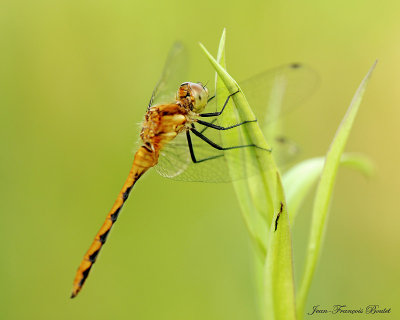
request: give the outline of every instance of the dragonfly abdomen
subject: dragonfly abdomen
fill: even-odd
[[[130,171],[127,179],[118,195],[118,196],[113,206],[107,216],[102,226],[96,235],[94,240],[88,251],[85,254],[77,271],[73,285],[73,290],[71,296],[72,299],[78,294],[85,282],[93,265],[95,262],[99,253],[107,238],[112,227],[116,221],[123,206],[128,197],[130,192],[134,185],[143,174],[157,163],[158,153],[155,152],[143,145],[139,149],[136,153],[131,170]]]

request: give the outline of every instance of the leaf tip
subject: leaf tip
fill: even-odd
[[[366,78],[369,78],[374,70],[378,62],[378,59],[376,59],[370,69],[368,73],[367,74]]]
[[[221,40],[222,38],[225,39],[226,37],[226,27],[224,27],[222,31]]]

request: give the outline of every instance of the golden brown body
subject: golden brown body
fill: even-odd
[[[150,107],[148,111],[147,111],[140,136],[146,147],[158,152],[164,144],[169,142],[184,130],[186,122],[188,121],[188,110],[179,103],[175,103],[173,104],[169,104]]]
[[[96,235],[92,244],[84,256],[78,269],[73,284],[73,289],[71,298],[73,298],[78,294],[87,278],[92,267],[113,225],[116,221],[124,203],[128,197],[131,190],[138,179],[150,168],[157,164],[160,151],[164,145],[173,139],[180,133],[188,129],[190,125],[195,119],[197,113],[203,109],[207,103],[208,95],[207,89],[200,84],[186,82],[181,85],[177,92],[175,103],[158,105],[150,107],[147,110],[140,135],[143,144],[138,150],[135,155],[132,167],[126,180],[113,206],[108,214],[104,223]]]

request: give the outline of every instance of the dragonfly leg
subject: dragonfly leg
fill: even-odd
[[[221,115],[230,99],[232,96],[239,92],[239,90],[229,95],[228,96],[221,110],[221,111],[216,112],[208,113],[199,114],[200,117],[213,117]]]
[[[205,127],[201,129],[200,133],[204,133],[210,126],[205,126]],[[215,118],[209,123],[214,124],[217,120],[217,118]]]
[[[192,141],[190,136],[190,132],[188,131],[186,131],[187,140],[190,153],[192,162],[195,163],[200,163],[209,160],[215,159],[224,156],[222,155],[223,154],[201,159],[197,159],[194,152]]]
[[[228,127],[224,127],[213,124],[213,122],[211,122],[211,123],[200,120],[197,120],[197,123],[204,125],[204,126],[212,128],[218,130],[226,130],[234,128],[240,126],[244,124],[253,122],[257,122],[257,120],[250,120],[244,121],[240,123]],[[203,131],[201,133],[205,131],[203,129]]]
[[[252,144],[244,145],[227,147],[223,147],[219,145],[212,141],[204,135],[192,127],[190,130],[194,134],[201,139],[214,148],[222,151],[235,149],[249,147],[254,147],[268,151],[272,151],[270,149],[266,149],[256,146],[258,145]]]

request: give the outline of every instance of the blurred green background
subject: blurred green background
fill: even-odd
[[[336,186],[322,255],[310,293],[307,310],[314,305],[329,306],[342,303],[355,308],[373,304],[392,308],[392,313],[374,319],[399,319],[400,253],[399,212],[397,203],[400,187],[399,152],[400,82],[399,1],[186,1],[54,1],[0,0],[0,110],[2,155],[0,159],[1,216],[0,233],[1,262],[0,267],[0,319],[258,319],[252,248],[231,185],[173,182],[149,172],[136,186],[81,294],[74,300],[68,299],[76,268],[111,206],[130,168],[141,122],[149,97],[161,71],[169,47],[176,40],[184,40],[191,52],[190,80],[212,80],[212,71],[197,44],[200,40],[215,54],[222,28],[227,27],[227,62],[231,74],[238,80],[274,66],[295,61],[305,62],[319,73],[320,87],[304,104],[286,117],[287,134],[301,146],[299,160],[325,153],[356,88],[376,58],[379,62],[356,120],[347,149],[368,154],[376,165],[376,175],[370,180],[346,168],[341,169]],[[311,208],[311,197],[296,222],[293,234],[296,280],[301,276]],[[319,319],[342,318],[338,316],[310,316]]]

